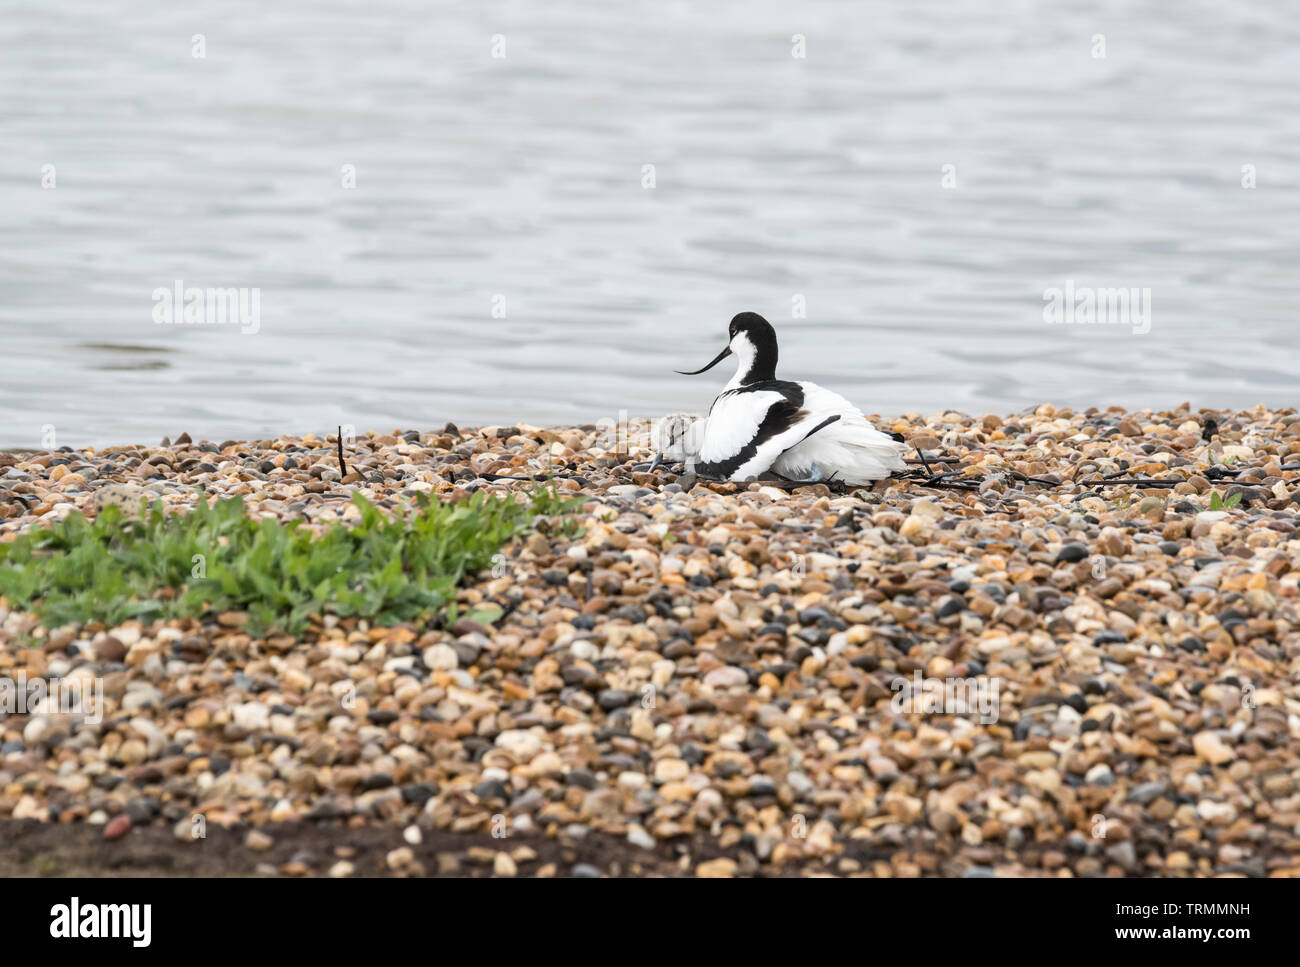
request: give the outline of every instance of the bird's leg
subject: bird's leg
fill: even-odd
[[[639,472],[653,472],[664,462],[662,452],[656,454],[655,458],[651,461],[628,464],[630,469]]]
[[[821,482],[825,482],[819,469],[815,465],[810,468],[809,474],[803,478],[786,478],[798,483],[807,484],[812,484]]]
[[[747,483],[755,483],[768,486],[774,486],[784,489],[790,489],[807,486],[822,482],[819,478],[804,479],[790,478],[769,469],[766,476],[756,476],[740,482]]]
[[[648,462],[640,462],[627,465],[630,469],[640,472],[653,472],[662,465],[669,466],[669,462],[665,460],[662,452],[657,452],[654,459]]]

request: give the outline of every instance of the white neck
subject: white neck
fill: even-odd
[[[748,374],[753,365],[756,355],[755,346],[742,334],[730,341],[729,345],[737,360],[737,368],[732,378],[725,386],[725,390],[732,390],[739,387],[743,378]]]

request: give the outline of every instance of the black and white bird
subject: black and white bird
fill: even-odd
[[[744,311],[731,319],[728,345],[705,368],[682,375],[702,374],[732,354],[738,358],[736,373],[713,402],[702,433],[681,413],[664,419],[665,434],[672,438],[672,448],[663,454],[667,459],[694,459],[696,473],[709,478],[742,481],[770,472],[798,482],[839,481],[849,484],[868,483],[907,469],[903,456],[911,447],[872,426],[859,409],[842,396],[809,381],[786,381],[776,377],[778,349],[774,328],[759,314]]]

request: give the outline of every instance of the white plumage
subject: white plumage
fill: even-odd
[[[872,426],[859,409],[845,398],[812,382],[776,379],[777,346],[774,329],[759,315],[743,312],[732,319],[729,344],[701,373],[733,353],[739,358],[736,374],[716,399],[703,426],[687,414],[673,414],[661,424],[668,428],[669,447],[661,447],[665,460],[695,460],[700,474],[738,481],[773,472],[791,480],[811,482],[837,480],[850,484],[868,483],[907,469],[902,455],[911,448]]]
[[[850,484],[872,482],[908,468],[902,456],[911,448],[875,428],[858,408],[842,396],[811,382],[799,381],[805,392],[805,406],[815,411],[812,420],[817,421],[820,414],[837,414],[842,418],[784,452],[773,462],[772,469],[783,476],[796,480],[824,480],[831,477]]]

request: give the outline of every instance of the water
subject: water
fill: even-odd
[[[873,412],[1009,412],[1037,402],[1125,406],[1294,404],[1300,357],[1292,348],[1300,293],[1300,29],[1284,3],[1102,2],[939,3],[427,2],[11,0],[0,27],[0,445],[40,447],[48,425],[61,445],[151,442],[182,431],[217,440],[293,432],[507,422],[556,423],[704,408],[727,375],[673,376],[713,358],[735,311],[759,310],[779,328],[784,375],[821,380]],[[1073,285],[1151,289],[1151,328],[1045,324],[1044,291]],[[259,327],[156,324],[153,291],[185,285],[260,289]],[[42,166],[54,165],[56,188],[41,189]],[[1257,188],[1242,188],[1243,165],[1255,165]],[[806,36],[806,59],[792,57],[794,33]],[[356,188],[342,187],[342,166],[355,165]],[[192,35],[204,34],[206,57],[192,57]],[[955,165],[956,188],[943,188],[944,165]],[[1105,35],[1105,58],[1093,58],[1094,34]],[[504,36],[505,58],[492,58],[493,35]],[[654,165],[655,188],[643,188],[643,165]]]

